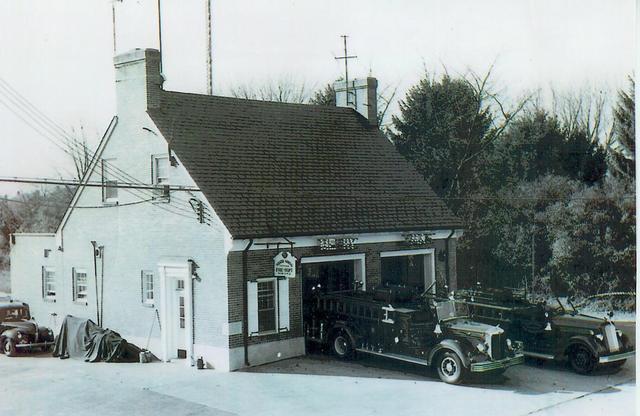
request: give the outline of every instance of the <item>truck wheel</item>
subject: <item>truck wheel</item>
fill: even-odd
[[[8,356],[11,357],[16,355],[16,350],[15,341],[11,339],[6,339],[3,348],[4,353]]]
[[[576,345],[571,351],[569,355],[569,359],[571,367],[576,373],[585,375],[591,373],[595,367],[596,363],[595,357],[592,354],[585,346],[580,345]]]
[[[349,336],[342,331],[337,331],[332,338],[331,343],[331,348],[333,353],[340,359],[350,359],[353,357],[354,349]]]
[[[440,355],[436,363],[437,367],[437,371],[440,378],[443,381],[450,384],[458,384],[463,381],[466,370],[462,363],[462,361],[456,353],[448,351]]]

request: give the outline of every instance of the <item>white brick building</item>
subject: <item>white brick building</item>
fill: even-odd
[[[347,263],[347,279],[366,281],[363,291],[385,281],[390,257],[401,263],[406,256],[416,256],[420,286],[438,278],[455,287],[455,243],[461,224],[367,119],[352,109],[273,103],[163,91],[157,50],[135,50],[115,58],[118,113],[104,135],[89,172],[55,234],[14,234],[11,249],[11,282],[13,296],[30,304],[32,315],[43,324],[58,327],[67,314],[96,320],[100,312],[103,326],[119,332],[126,338],[144,349],[150,332],[150,350],[163,359],[185,358],[188,365],[201,356],[215,369],[228,370],[304,354],[303,308],[305,272],[311,280],[311,264]],[[298,258],[295,278],[274,278],[272,258],[286,250]],[[327,253],[327,238],[347,239],[351,243]],[[151,184],[155,189],[126,188],[126,183]]]

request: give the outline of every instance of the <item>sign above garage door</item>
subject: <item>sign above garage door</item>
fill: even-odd
[[[281,277],[290,278],[294,278],[296,273],[296,258],[289,252],[281,252],[274,257],[274,276]]]

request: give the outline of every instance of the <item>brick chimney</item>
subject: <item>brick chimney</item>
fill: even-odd
[[[365,79],[359,79],[349,80],[348,97],[347,93],[346,81],[337,81],[333,84],[336,96],[336,105],[339,107],[348,107],[352,108],[369,120],[370,125],[374,126],[378,126],[377,113],[377,87],[378,83],[376,78],[368,77]]]
[[[116,90],[117,112],[119,116],[124,116],[132,112],[145,111],[149,108],[158,108],[160,104],[160,95],[164,79],[160,71],[160,54],[158,50],[152,49],[134,49],[114,57]]]

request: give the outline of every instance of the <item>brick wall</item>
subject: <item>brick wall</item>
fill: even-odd
[[[380,252],[388,251],[427,248],[435,248],[436,278],[438,282],[443,282],[446,276],[445,240],[434,240],[432,244],[421,246],[410,246],[403,242],[364,244],[357,245],[353,250],[337,251],[322,251],[317,247],[294,248],[292,254],[298,258],[296,277],[289,280],[290,316],[291,331],[285,333],[254,337],[250,337],[248,343],[252,345],[259,343],[283,340],[303,336],[302,297],[301,258],[306,257],[365,253],[365,265],[367,290],[371,290],[380,284],[381,279],[380,266]],[[242,273],[242,259],[243,253],[239,251],[234,251],[229,253],[227,260],[229,297],[228,301],[229,323],[242,322],[243,318],[243,297],[244,285]],[[273,275],[273,259],[281,249],[252,250],[248,251],[248,280]],[[449,262],[451,286],[455,285],[456,276],[455,257],[455,240],[451,238]],[[229,337],[229,348],[243,347],[243,334],[234,334]]]

